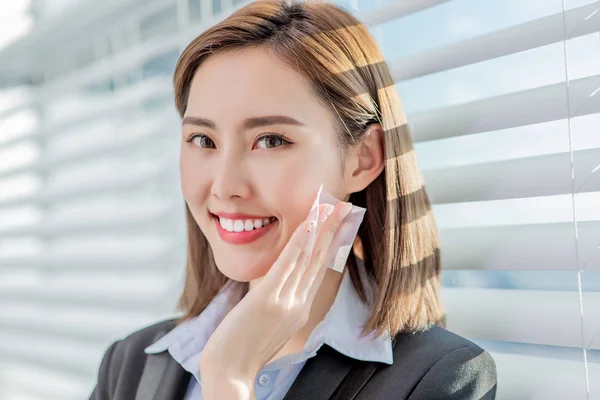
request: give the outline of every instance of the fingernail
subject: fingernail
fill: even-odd
[[[322,213],[320,214],[319,219],[320,222],[323,222],[330,216],[334,209],[334,206],[330,204],[326,204],[324,208]]]
[[[339,216],[343,219],[349,214],[353,206],[351,203],[345,202],[340,208],[339,212]]]
[[[332,211],[333,213],[334,207],[334,206],[330,204],[327,204],[326,207],[326,211],[325,211],[327,216],[331,215]]]

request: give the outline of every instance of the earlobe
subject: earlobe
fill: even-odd
[[[349,192],[353,193],[363,190],[381,174],[385,166],[384,133],[380,124],[372,124],[363,135],[361,141],[356,145],[352,152],[353,162],[347,164],[350,169],[348,179]]]

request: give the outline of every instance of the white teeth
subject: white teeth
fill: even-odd
[[[241,220],[235,220],[233,226],[235,232],[240,232],[244,230],[244,222]]]
[[[267,218],[263,220],[258,219],[254,220],[235,220],[219,217],[219,222],[222,228],[230,232],[235,232],[250,231],[254,229],[258,229],[270,224],[272,222],[271,219]]]

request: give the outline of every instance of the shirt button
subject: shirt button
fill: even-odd
[[[261,374],[258,380],[258,382],[261,386],[265,386],[269,385],[271,379],[269,375],[267,374]]]

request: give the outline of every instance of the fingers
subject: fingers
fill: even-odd
[[[344,219],[352,209],[352,203],[340,202],[334,207],[328,204],[324,204],[319,207],[319,222],[316,227],[308,220],[301,223],[291,237],[278,258],[264,278],[263,283],[273,295],[279,298],[283,297],[301,299],[307,299],[316,292],[326,269],[324,265],[325,259],[334,237]],[[310,240],[311,236],[317,234],[316,240]]]
[[[296,295],[300,298],[304,299],[309,302],[311,302],[322,281],[327,268],[325,265],[325,259],[329,251],[334,238],[342,223],[345,218],[350,212],[352,208],[352,204],[343,202],[339,202],[336,206],[330,216],[327,218],[319,232],[312,254],[310,261],[300,281],[296,290]]]
[[[281,293],[294,294],[297,287],[308,265],[309,265],[315,244],[315,237],[306,240],[302,249],[299,254],[293,269],[289,275],[285,284],[282,289]],[[321,204],[318,210],[319,220],[315,231],[310,235],[318,235],[323,225],[320,221],[330,213],[333,208],[330,204]]]
[[[294,268],[307,240],[311,233],[316,227],[311,224],[307,219],[297,227],[276,261],[264,277],[263,284],[265,284],[273,290],[275,295],[279,294],[290,275],[294,270]]]

